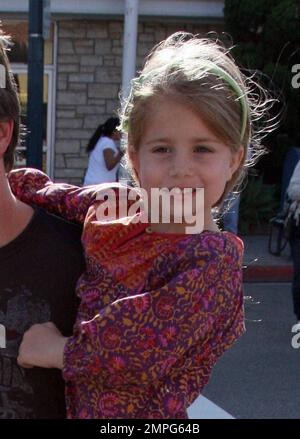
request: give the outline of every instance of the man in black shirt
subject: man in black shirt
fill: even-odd
[[[80,241],[81,229],[41,210],[33,208],[16,199],[11,192],[6,173],[13,169],[14,151],[19,139],[19,121],[20,111],[16,88],[9,70],[8,60],[4,49],[5,37],[0,33],[0,251],[0,418],[65,418],[64,386],[60,371],[56,369],[28,368],[21,368],[17,363],[18,350],[24,334],[33,324],[53,321],[65,337],[71,335],[78,303],[75,294],[75,285],[84,268],[84,260]]]

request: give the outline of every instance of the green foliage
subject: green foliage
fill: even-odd
[[[284,118],[279,129],[280,133],[287,133],[292,139],[299,130],[300,110],[300,89],[292,88],[292,80],[293,74],[291,69],[294,64],[300,64],[300,0],[225,0],[224,16],[226,30],[232,38],[235,46],[233,53],[240,65],[247,69],[258,70],[263,73],[263,81],[266,88],[272,91],[274,96],[280,99],[285,107]]]
[[[278,185],[272,185],[264,184],[262,176],[258,177],[252,177],[254,176],[248,178],[248,183],[241,195],[241,199],[239,213],[239,233],[246,235],[250,233],[261,233],[265,232],[269,219],[275,215],[279,208],[278,195],[277,197]]]

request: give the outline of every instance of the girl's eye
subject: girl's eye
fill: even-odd
[[[157,152],[162,153],[170,152],[170,148],[165,146],[158,146],[160,147],[156,147],[153,152]]]
[[[196,146],[194,150],[196,152],[212,152],[211,149],[205,146],[199,145],[200,146]]]

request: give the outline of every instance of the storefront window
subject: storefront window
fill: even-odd
[[[26,128],[27,114],[27,104],[28,98],[27,94],[28,76],[27,70],[28,54],[28,22],[22,21],[3,20],[2,25],[3,31],[7,34],[11,36],[12,46],[8,52],[8,56],[12,66],[12,70],[18,87],[19,95],[21,106],[21,122]],[[43,171],[51,175],[51,148],[53,148],[53,140],[51,136],[52,129],[52,116],[53,112],[52,107],[53,81],[53,44],[54,24],[50,29],[49,38],[45,40],[44,49],[44,61],[45,65],[44,72],[43,115]],[[25,142],[17,148],[16,167],[24,167],[26,164],[26,147]]]
[[[3,20],[2,25],[3,31],[7,34],[11,36],[12,46],[8,54],[11,63],[18,63],[27,64],[28,60],[28,22],[22,21]],[[45,40],[44,45],[44,64],[49,65],[53,64],[53,41],[54,25],[52,24],[50,28],[49,37]]]

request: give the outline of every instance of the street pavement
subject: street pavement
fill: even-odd
[[[209,383],[203,391],[203,395],[194,402],[191,412],[191,418],[228,418],[232,417],[238,419],[300,419],[300,347],[296,349],[292,347],[292,337],[296,335],[290,332],[295,320],[292,310],[291,283],[267,283],[244,283],[245,293],[246,333],[239,339],[231,349],[226,352],[216,365]],[[250,295],[252,299],[246,298]]]

